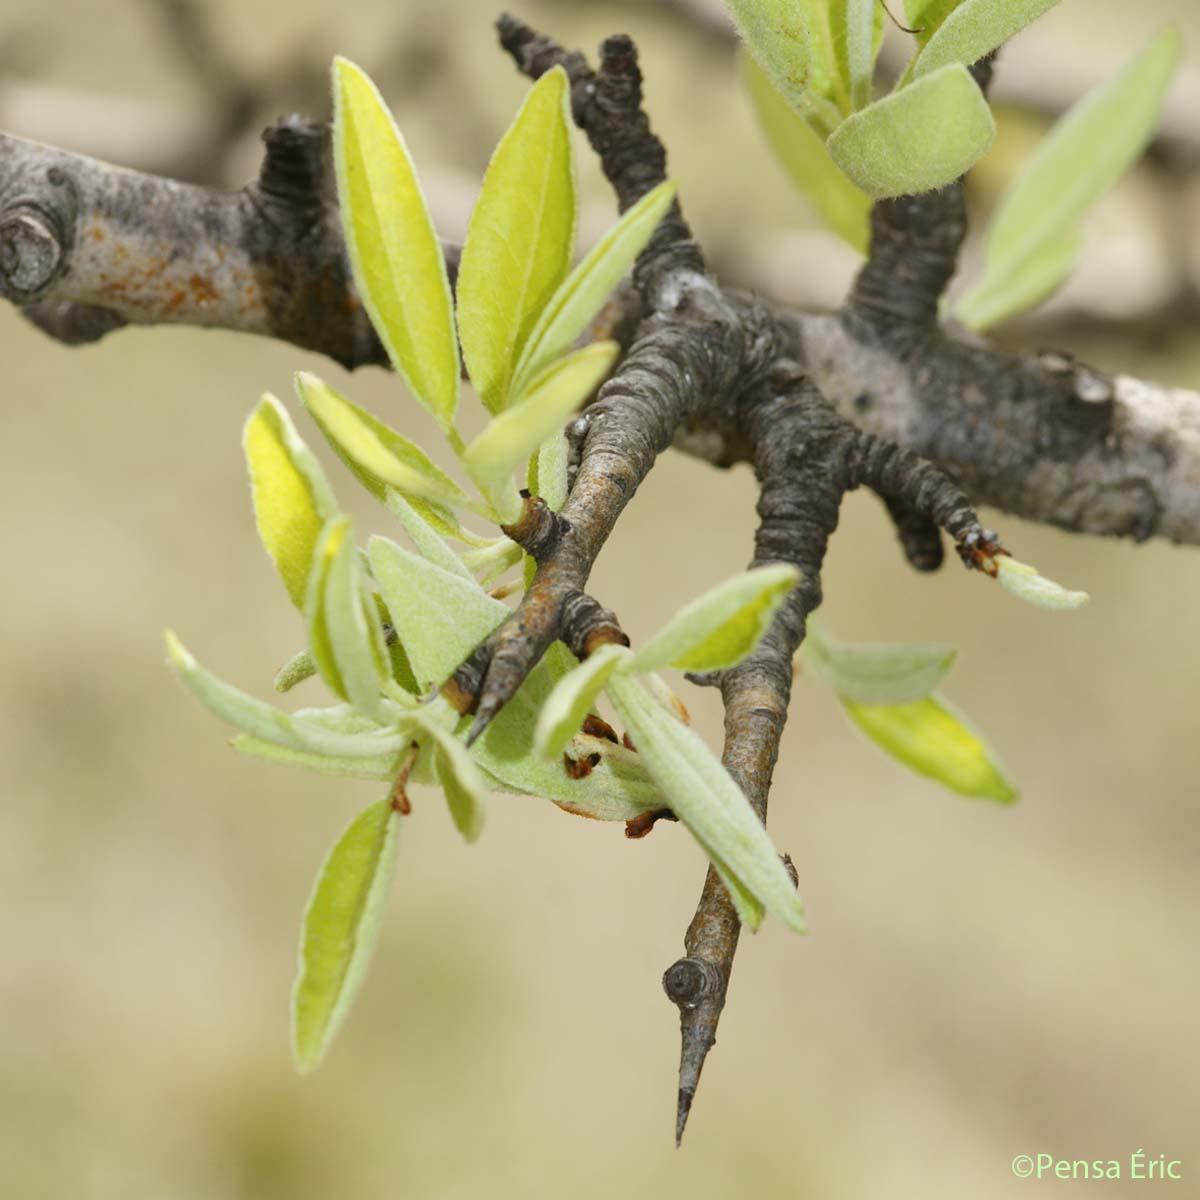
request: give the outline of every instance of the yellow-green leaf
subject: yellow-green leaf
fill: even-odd
[[[524,348],[514,374],[512,389],[518,396],[535,377],[568,350],[587,328],[646,245],[674,200],[676,185],[668,180],[654,188],[633,205],[584,258],[560,286],[542,312]]]
[[[298,434],[285,409],[276,398],[267,393],[253,411],[244,426],[243,445],[250,476],[258,530],[264,546],[275,565],[293,603],[302,610],[313,553],[324,522],[337,513],[337,505],[321,467]]]
[[[489,491],[509,477],[515,468],[524,463],[552,433],[558,430],[607,376],[619,352],[618,343],[605,341],[592,344],[555,363],[530,384],[528,391],[509,408],[494,418],[466,449],[462,457],[463,466],[481,488]]]
[[[1088,592],[1067,590],[1052,580],[1040,575],[1034,567],[1008,556],[1001,556],[996,559],[997,579],[1006,590],[1035,606],[1053,610],[1070,610],[1080,607],[1089,600]]]
[[[969,723],[942,698],[936,694],[921,700],[902,705],[876,706],[842,700],[847,712],[854,723],[868,738],[900,763],[962,795],[989,799],[1008,804],[1017,798],[1017,791],[1005,775],[991,750]]]
[[[326,585],[333,564],[343,544],[350,542],[349,518],[339,517],[326,522],[315,551],[309,577],[305,606],[305,615],[308,632],[310,654],[324,682],[337,695],[343,699],[350,699],[335,652],[327,618],[325,602]]]
[[[299,954],[299,970],[292,997],[292,1035],[294,1059],[299,1072],[306,1073],[316,1068],[344,1020],[364,978],[379,931],[395,863],[399,816],[387,799],[369,806],[346,828],[321,867],[304,915]]]
[[[913,30],[919,46],[923,47],[934,35],[946,19],[963,0],[905,0],[905,14],[908,26]]]
[[[485,819],[484,795],[487,789],[487,784],[481,771],[462,742],[436,720],[421,720],[422,712],[418,710],[417,715],[425,732],[434,743],[437,778],[442,788],[455,826],[468,843],[475,841],[482,831]]]
[[[495,414],[510,401],[510,385],[516,365],[540,315],[566,276],[573,248],[576,210],[573,150],[571,142],[567,75],[557,66],[535,83],[517,116],[494,153],[468,227],[457,280],[458,317],[464,358],[472,381],[486,407]]]
[[[644,673],[671,666],[684,670],[703,671],[724,669],[737,663],[753,650],[769,627],[775,611],[799,581],[800,573],[795,567],[785,564],[773,564],[750,570],[726,580],[683,607],[633,656],[628,665],[630,671]]]
[[[869,243],[870,198],[842,172],[829,155],[823,138],[791,107],[750,55],[741,55],[747,88],[760,126],[773,152],[797,187],[827,224],[856,249],[865,254]]]
[[[990,148],[996,128],[989,106],[966,67],[952,63],[875,102],[849,117],[829,138],[827,145],[834,162],[867,194],[878,199],[918,193],[942,187],[956,180]]]
[[[1056,5],[1060,0],[963,0],[945,19],[933,35],[927,39],[911,70],[914,79],[926,75],[949,63],[972,64],[1008,40],[1034,20]]]
[[[419,402],[431,412],[445,431],[452,427],[457,401],[460,370],[450,291],[443,253],[405,143],[377,89],[361,69],[342,58],[335,58],[333,70],[334,117],[333,146],[339,201],[344,236],[359,294],[395,368]]]
[[[842,698],[865,704],[890,705],[913,702],[927,697],[948,673],[956,658],[956,650],[945,644],[858,644],[838,641],[829,636],[815,619],[810,617],[805,640],[798,657],[808,673],[837,692]]]
[[[1169,27],[1156,34],[1116,75],[1098,85],[1064,115],[1040,144],[1005,195],[988,229],[984,273],[964,294],[955,311],[972,328],[985,329],[1035,304],[1056,289],[1073,267],[1082,236],[1078,227],[1090,209],[1142,152],[1156,128],[1181,51],[1179,32]]]
[[[466,505],[469,499],[453,480],[436,466],[420,448],[338,393],[313,374],[301,371],[296,377],[297,394],[337,453],[369,490],[380,498],[385,498],[385,488],[391,486],[403,494],[450,506]]]

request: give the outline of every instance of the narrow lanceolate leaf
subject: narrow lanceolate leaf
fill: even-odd
[[[385,538],[376,536],[368,544],[369,561],[421,689],[444,682],[479,643],[504,621],[511,610],[486,594],[476,583],[439,568],[421,556],[408,551]]]
[[[482,831],[485,818],[484,796],[487,790],[487,784],[482,773],[462,742],[435,720],[421,722],[423,731],[435,745],[434,756],[438,780],[443,790],[454,825],[468,843],[475,841]]]
[[[810,675],[834,690],[845,699],[864,704],[891,705],[913,702],[925,698],[935,689],[952,667],[957,653],[952,647],[941,644],[890,645],[884,644],[858,644],[836,641],[825,634],[819,625],[810,619],[805,642],[800,651],[802,663]]]
[[[1055,290],[1074,266],[1081,237],[1079,226],[1087,213],[1143,151],[1158,123],[1172,76],[1178,64],[1181,44],[1177,30],[1168,27],[1155,36],[1115,76],[1097,86],[1061,118],[1028,161],[1004,197],[988,229],[984,273],[963,295],[955,312],[972,328],[985,329],[1035,304]]]
[[[168,662],[195,696],[217,716],[257,739],[304,752],[342,757],[369,758],[398,752],[408,744],[407,727],[399,724],[384,728],[375,726],[364,718],[354,731],[331,727],[304,713],[290,715],[253,698],[219,679],[203,668],[171,632],[167,631],[165,638]]]
[[[1001,556],[996,559],[997,579],[1004,588],[1020,598],[1038,607],[1057,610],[1077,609],[1089,600],[1089,594],[1082,591],[1071,591],[1040,575],[1034,567],[1007,556]]]
[[[882,8],[876,0],[834,0],[845,7],[845,55],[849,80],[851,107],[856,110],[866,107],[871,101],[876,42],[876,31],[883,18]]]
[[[913,30],[919,46],[924,46],[934,35],[949,15],[961,4],[964,0],[905,0],[904,5],[906,24]]]
[[[539,448],[536,458],[531,459],[527,480],[532,495],[542,498],[553,511],[560,511],[565,502],[568,492],[568,448],[564,433],[560,430],[550,436]]]
[[[389,510],[398,518],[419,552],[431,562],[445,570],[468,579],[473,578],[462,560],[447,543],[426,515],[427,509],[423,512],[412,505],[399,493],[390,488],[387,502]]]
[[[946,18],[934,34],[927,40],[912,69],[914,79],[926,75],[950,63],[972,64],[998,47],[1057,4],[1060,0],[964,0]]]
[[[655,187],[630,208],[574,269],[553,295],[539,317],[522,352],[514,373],[512,391],[517,395],[542,371],[567,351],[586,330],[648,242],[674,200],[677,185],[668,181]]]
[[[620,672],[610,679],[607,692],[656,783],[660,786],[676,816],[688,827],[707,852],[738,885],[797,932],[805,931],[803,907],[793,884],[766,831],[740,789],[700,738],[668,713],[645,691],[639,680]]]
[[[509,402],[511,377],[538,318],[566,276],[573,248],[576,210],[573,150],[571,142],[567,75],[557,66],[535,83],[514,122],[497,147],[484,178],[482,190],[470,220],[457,281],[458,314],[463,353],[472,382],[489,411],[498,412]]]
[[[868,217],[871,201],[864,192],[847,177],[831,158],[822,137],[792,108],[751,56],[742,55],[742,64],[747,87],[760,126],[773,152],[793,182],[827,224],[856,249],[865,254],[869,243]]]
[[[342,545],[349,542],[351,546],[349,518],[339,517],[327,522],[316,547],[308,583],[305,611],[310,653],[321,677],[330,690],[343,699],[349,698],[345,683],[334,650],[328,623],[325,601],[326,586],[333,563]]]
[[[335,58],[333,70],[334,113],[333,146],[342,227],[358,291],[393,364],[418,401],[433,414],[444,430],[451,428],[457,403],[460,370],[450,291],[443,253],[405,143],[378,91],[361,69],[344,59]]]
[[[592,344],[555,363],[534,380],[525,394],[512,406],[494,418],[466,449],[462,457],[464,467],[481,488],[487,490],[496,487],[529,458],[550,435],[558,430],[607,376],[619,352],[618,343],[607,341]]]
[[[247,419],[242,442],[250,476],[259,535],[294,604],[302,610],[312,555],[325,520],[336,514],[338,508],[320,465],[299,436],[285,409],[275,397],[267,394]]]
[[[703,671],[722,669],[734,665],[752,651],[768,628],[776,610],[800,579],[799,570],[787,564],[772,564],[742,573],[718,585],[682,608],[635,654],[629,664],[629,671],[648,672],[671,666],[684,670]]]
[[[405,494],[452,506],[465,505],[468,500],[466,494],[413,443],[346,399],[313,374],[302,372],[296,375],[297,393],[334,449],[369,490],[383,499],[385,486],[390,486]]]
[[[536,728],[535,743],[537,750],[547,758],[557,758],[574,735],[578,733],[584,719],[592,709],[597,697],[621,662],[631,657],[629,650],[624,646],[606,645],[601,647],[557,683],[542,707]]]
[[[232,745],[240,753],[269,762],[336,777],[389,781],[396,776],[407,750],[403,749],[392,753],[366,757],[335,756],[291,749],[244,734],[233,739]]]
[[[856,726],[873,742],[900,763],[962,795],[990,799],[1000,803],[1009,803],[1017,799],[1017,791],[1005,775],[991,750],[970,724],[941,697],[934,695],[912,703],[890,706],[875,706],[843,701],[847,712]]]
[[[306,648],[291,657],[278,671],[273,682],[276,692],[285,693],[317,674],[317,666]]]
[[[358,709],[377,720],[380,716],[380,691],[383,680],[390,677],[373,600],[368,607],[359,559],[348,518],[339,518],[319,545],[318,557],[323,547],[329,557],[318,600],[319,612],[313,618],[323,630],[347,699]]]
[[[990,148],[996,129],[989,106],[966,67],[952,63],[879,100],[849,117],[830,137],[827,144],[833,160],[864,192],[877,199],[918,193],[945,186],[959,177]]]
[[[299,970],[292,997],[292,1036],[294,1060],[299,1071],[306,1074],[318,1065],[345,1018],[363,980],[379,932],[395,862],[397,833],[400,817],[387,799],[368,807],[347,827],[322,865],[304,915],[299,954]]]

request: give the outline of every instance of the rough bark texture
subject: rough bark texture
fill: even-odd
[[[761,486],[753,564],[790,562],[802,575],[756,652],[740,666],[696,681],[720,687],[726,714],[723,762],[762,820],[789,702],[793,657],[821,595],[821,567],[845,492],[866,485],[883,499],[909,562],[925,571],[941,565],[945,530],[968,565],[988,570],[1002,546],[977,520],[975,502],[1080,532],[1200,543],[1200,394],[1095,373],[1061,355],[1003,355],[938,323],[938,306],[967,226],[960,184],[938,192],[876,204],[869,257],[841,312],[815,316],[722,288],[710,277],[678,203],[671,209],[603,318],[604,333],[621,341],[624,356],[596,399],[571,426],[571,491],[559,515],[532,500],[507,533],[532,555],[538,570],[512,617],[465,662],[444,690],[459,711],[475,713],[472,737],[482,731],[557,637],[583,658],[605,642],[626,641],[617,617],[585,591],[591,568],[622,512],[660,453],[672,444],[721,464],[749,461]],[[348,367],[387,362],[352,284],[330,188],[327,130],[294,116],[268,130],[262,173],[242,191],[227,193],[133,172],[0,134],[0,292],[50,335],[71,344],[100,338],[127,323],[187,323],[267,335],[324,352]],[[501,43],[530,78],[561,63],[570,75],[573,117],[587,134],[623,211],[666,177],[666,155],[641,107],[641,73],[633,41],[621,35],[603,42],[597,68],[509,16],[499,22]],[[727,893],[710,869],[680,960],[667,969],[663,986],[680,1011],[682,1041],[676,1136],[681,1136],[726,997],[740,927]],[[991,62],[973,68],[986,87]],[[446,247],[453,275],[458,250]]]

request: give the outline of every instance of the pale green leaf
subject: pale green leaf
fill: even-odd
[[[407,752],[407,747],[391,753],[368,757],[335,756],[293,749],[244,734],[233,739],[232,746],[242,754],[280,765],[336,777],[389,781],[395,777]]]
[[[168,662],[196,697],[217,716],[255,738],[302,751],[339,757],[371,758],[393,753],[408,745],[407,727],[397,723],[381,728],[361,717],[360,732],[344,732],[342,728],[332,728],[322,723],[311,710],[290,715],[253,698],[215,677],[198,663],[170,630],[165,635]]]
[[[1017,790],[1006,777],[991,750],[970,724],[941,697],[935,694],[922,700],[900,705],[884,706],[863,705],[844,699],[844,705],[853,722],[869,739],[902,764],[960,794],[1009,803],[1017,799]]]
[[[1060,0],[963,0],[944,20],[934,34],[927,39],[912,69],[912,78],[920,78],[950,63],[958,63],[969,66],[1001,45],[1057,4]]]
[[[486,407],[495,414],[507,405],[514,370],[539,316],[566,276],[573,248],[576,210],[573,149],[571,140],[567,77],[562,67],[554,67],[533,86],[517,116],[494,153],[468,227],[457,280],[457,303],[463,353],[472,381]]]
[[[451,430],[457,403],[460,367],[445,258],[404,141],[377,89],[361,69],[344,59],[333,60],[334,117],[333,146],[342,227],[358,292],[395,368],[419,402],[433,414],[444,430]]]
[[[554,511],[560,511],[566,500],[568,492],[568,448],[566,438],[562,431],[558,431],[543,442],[535,458],[530,461],[528,476],[528,486],[532,495],[540,497]]]
[[[273,685],[277,692],[284,693],[317,674],[317,667],[308,650],[304,649],[295,654],[280,668],[275,677]]]
[[[695,671],[717,670],[734,665],[752,651],[768,628],[775,611],[799,581],[800,573],[795,567],[785,564],[772,564],[747,571],[723,582],[683,607],[633,656],[628,669],[639,672],[650,672],[669,666]]]
[[[919,46],[924,46],[934,35],[946,19],[963,0],[905,0],[904,6],[907,25],[914,31]]]
[[[756,60],[791,106],[806,119],[821,136],[827,136],[838,124],[847,108],[839,105],[833,97],[836,93],[834,67],[827,25],[813,29],[813,9],[820,16],[829,0],[727,0],[730,12],[738,29]]]
[[[916,644],[902,645],[846,643],[829,638],[811,618],[800,654],[805,669],[815,678],[839,693],[842,698],[865,704],[886,705],[907,703],[923,699],[933,691],[950,670],[956,658],[956,650],[944,644]]]
[[[742,62],[747,88],[760,126],[773,152],[793,182],[831,229],[865,255],[869,243],[869,213],[871,201],[862,190],[852,183],[831,158],[822,137],[793,109],[750,55],[742,55]]]
[[[325,590],[331,567],[340,547],[349,540],[350,525],[347,517],[339,517],[327,522],[318,541],[310,571],[305,606],[305,615],[310,653],[321,677],[328,688],[343,699],[349,699],[345,683],[334,651],[325,608]]]
[[[512,388],[514,394],[520,394],[532,380],[570,348],[591,323],[646,245],[674,200],[677,186],[668,180],[654,188],[633,205],[591,250],[559,287],[541,313],[526,343],[514,373]]]
[[[1005,195],[988,229],[984,272],[962,297],[955,312],[966,324],[977,329],[987,328],[1050,294],[1068,274],[1075,261],[1079,238],[1078,225],[1099,199],[1141,154],[1156,128],[1181,51],[1179,31],[1169,27],[1159,32],[1114,76],[1098,85],[1061,118],[1035,151]]]
[[[285,409],[276,398],[267,393],[253,411],[244,426],[243,447],[250,475],[258,530],[264,546],[277,569],[294,604],[303,610],[307,579],[315,546],[325,520],[336,514],[338,508],[321,466],[300,438]]]
[[[1078,608],[1088,601],[1089,596],[1086,592],[1068,590],[1051,580],[1040,575],[1035,568],[1006,555],[995,558],[998,582],[1008,591],[1035,606],[1055,610],[1068,610]]]
[[[510,610],[502,603],[489,597],[476,583],[441,569],[421,556],[408,551],[385,538],[376,536],[367,545],[372,569],[421,689],[444,682],[470,653],[510,615]]]
[[[535,732],[535,746],[543,756],[557,758],[574,735],[578,733],[584,719],[592,710],[597,697],[621,661],[630,657],[630,652],[625,646],[603,645],[557,683],[542,707]]]
[[[996,129],[989,106],[966,67],[952,63],[875,102],[849,117],[829,138],[827,145],[834,162],[865,192],[876,199],[918,193],[945,186],[958,178],[990,148]]]
[[[455,826],[468,843],[475,841],[482,831],[485,818],[484,795],[488,787],[482,773],[462,742],[435,720],[422,720],[422,711],[418,710],[418,720],[435,745],[435,761],[438,780],[443,790]]]
[[[382,498],[385,493],[376,490],[388,485],[405,494],[451,506],[469,504],[467,495],[412,442],[388,428],[310,373],[301,372],[296,375],[297,393],[333,447],[368,488]]]
[[[631,736],[650,773],[663,792],[676,816],[685,824],[710,855],[719,859],[723,869],[748,893],[797,932],[805,929],[803,907],[795,888],[764,827],[732,778],[695,733],[665,712],[634,677],[617,672],[608,682],[608,695]]]
[[[528,390],[517,402],[494,418],[467,447],[462,457],[463,466],[482,489],[490,490],[509,478],[516,467],[523,464],[551,434],[558,430],[608,374],[620,351],[616,342],[598,342],[584,348],[555,363],[532,382]]]
[[[396,858],[396,841],[400,817],[387,799],[369,806],[346,828],[321,867],[303,918],[299,955],[299,969],[292,996],[292,1037],[294,1061],[303,1074],[316,1068],[344,1020],[364,978],[380,928]]]
[[[494,718],[469,750],[472,756],[502,790],[550,800],[565,811],[599,820],[625,821],[666,806],[666,800],[649,775],[639,755],[607,740],[577,733],[567,744],[563,755],[591,767],[587,774],[572,778],[561,757],[551,762],[535,751],[533,731],[556,679],[547,661],[553,658],[554,646],[513,697]],[[471,718],[465,718],[460,733],[469,727]]]
[[[431,562],[449,572],[470,579],[471,575],[463,561],[447,543],[427,515],[428,509],[423,511],[416,508],[394,489],[388,489],[387,503],[389,509],[400,521],[419,553]]]
[[[881,27],[884,15],[878,0],[833,0],[842,7],[844,14],[846,68],[849,82],[851,107],[856,110],[866,107],[872,100],[872,86],[877,39],[877,32]]]

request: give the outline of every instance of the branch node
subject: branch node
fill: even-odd
[[[705,1000],[723,1000],[726,983],[724,975],[716,964],[699,958],[685,957],[676,961],[664,973],[662,983],[667,997],[682,1011],[694,1009]]]
[[[521,514],[515,522],[501,526],[501,530],[536,561],[541,562],[551,554],[570,527],[569,522],[547,505],[544,499],[533,496],[524,488],[521,493],[523,502]]]
[[[560,637],[581,661],[587,658],[601,646],[607,644],[630,645],[629,639],[620,626],[614,613],[600,605],[594,598],[577,590],[566,599],[561,610],[560,625]]]

